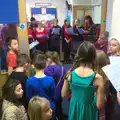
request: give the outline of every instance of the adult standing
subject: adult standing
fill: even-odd
[[[64,22],[64,24],[62,28],[62,39],[63,47],[64,57],[64,61],[67,62],[69,61],[71,48],[71,37],[66,31],[67,28],[71,28],[71,26],[69,20],[65,19]]]
[[[96,25],[94,24],[92,19],[91,16],[87,15],[89,16],[85,16],[85,20],[84,29],[84,40],[90,41],[93,42],[96,40]]]
[[[61,28],[58,24],[58,19],[54,19],[53,21],[53,25],[51,29],[50,28],[49,38],[50,36],[49,48],[51,51],[55,51],[59,53],[60,53],[60,46],[61,32]]]

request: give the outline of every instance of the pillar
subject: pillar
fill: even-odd
[[[26,7],[26,0],[18,0],[19,15],[19,20],[20,24],[17,26],[18,40],[19,40],[20,52],[23,53],[29,54],[29,49],[28,38],[27,23]],[[23,27],[21,30],[20,26],[22,23]]]
[[[107,0],[102,0],[101,14],[101,31],[104,31],[106,28],[106,22],[107,8]],[[108,1],[109,1],[110,0],[108,0]]]
[[[120,9],[120,0],[108,0],[107,15],[106,30],[110,33],[110,37],[115,36],[118,38],[119,38],[120,41],[120,15],[119,17]]]

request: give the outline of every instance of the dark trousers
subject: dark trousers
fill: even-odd
[[[56,111],[56,116],[58,120],[64,120],[62,110],[62,98],[61,98],[57,100],[56,101],[56,110],[55,113]]]
[[[48,50],[48,44],[46,43],[41,43],[37,45],[36,48],[38,50],[45,52]]]
[[[70,55],[70,43],[67,43],[65,40],[63,43],[63,47],[64,57],[64,61],[67,61],[65,62],[69,61]]]

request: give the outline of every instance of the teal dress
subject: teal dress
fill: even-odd
[[[96,98],[95,94],[96,92],[96,88],[93,84],[91,85],[92,82],[95,76],[95,74],[94,72],[91,76],[85,77],[81,77],[74,72],[76,71],[73,71],[71,77],[72,78],[70,82],[69,80],[69,82],[72,94],[72,97],[70,101],[69,116],[69,120],[98,120],[98,110],[96,106]]]

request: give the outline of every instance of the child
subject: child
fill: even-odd
[[[45,53],[39,50],[34,50],[31,55],[31,65],[29,69],[29,75],[30,77],[35,75],[36,72],[33,66],[33,61],[36,55],[40,54],[44,54]]]
[[[49,101],[45,98],[40,97],[36,96],[34,96],[30,101],[28,107],[28,115],[30,120],[50,120],[52,116],[52,109],[51,109]]]
[[[24,106],[23,106],[19,103],[19,99],[22,97],[23,93],[22,87],[21,83],[17,80],[13,78],[10,78],[10,80],[8,80],[5,84],[2,89],[3,96],[2,109],[2,120],[28,120],[27,117],[27,116]]]
[[[93,71],[95,58],[96,58],[96,51],[94,45],[90,42],[84,41],[86,42],[81,43],[81,44],[79,47],[75,58],[74,69],[69,76],[68,79],[65,79],[64,84],[62,90],[62,96],[68,96],[72,91],[72,96],[70,101],[69,116],[69,120],[98,120],[98,109],[100,109],[103,107],[104,101],[104,81],[102,77],[98,74],[97,74]]]
[[[108,47],[108,56],[120,56],[120,43],[118,38],[116,37],[112,37],[109,42]],[[113,109],[107,109],[110,111],[109,115],[110,113],[113,117],[114,119],[116,117],[116,113],[118,112],[116,108],[118,107],[117,100],[117,93],[115,89],[111,83],[110,83],[109,87],[110,85],[110,93],[112,97],[113,103],[114,104],[110,104],[113,106]],[[107,108],[109,108],[108,105]]]
[[[46,57],[44,55],[40,54],[38,54],[38,56],[37,54],[33,60],[33,65],[36,72],[35,76],[28,78],[26,88],[27,100],[29,101],[32,97],[37,95],[41,97],[45,97],[50,103],[51,107],[54,112],[55,108],[55,86],[54,79],[52,77],[48,76],[47,77],[44,73],[44,69],[46,65]],[[54,115],[53,113],[53,120],[55,116]]]
[[[106,64],[107,58],[105,53],[103,53],[105,52],[101,50],[97,50],[97,54],[96,58],[95,63],[94,71],[101,75],[103,77],[105,84],[105,91],[104,95],[105,97],[104,98],[105,102],[104,106],[99,112],[99,119],[102,120],[106,120],[107,117],[108,119],[108,115],[106,115],[106,113],[105,109],[106,111],[105,107],[106,109],[107,100],[109,92],[109,84],[108,80],[106,76],[102,70],[101,68],[105,66],[106,66]],[[109,107],[110,109],[110,106]]]
[[[18,56],[17,57],[16,63],[17,61],[17,66],[15,70],[16,71],[13,71],[9,77],[10,79],[12,77],[17,79],[18,80],[19,80],[22,85],[23,90],[24,90],[22,99],[20,99],[21,102],[25,107],[27,109],[26,94],[26,83],[28,78],[25,74],[26,71],[28,70],[30,62],[30,57],[29,59],[28,55],[24,54],[22,54]]]
[[[100,34],[99,38],[98,39],[96,43],[95,41],[95,46],[97,50],[103,50],[106,54],[107,55],[108,41],[109,33],[106,31],[102,31]]]
[[[8,69],[8,75],[10,75],[16,67],[16,60],[19,49],[18,40],[17,42],[16,38],[12,37],[8,37],[10,38],[7,38],[6,42],[7,41],[8,48],[9,50],[7,54],[7,58],[5,59],[7,59]]]
[[[64,81],[63,78],[66,73],[65,69],[63,67],[60,62],[59,56],[57,52],[48,52],[46,53],[47,61],[47,66],[44,70],[45,74],[53,77],[55,81],[56,87],[56,115],[58,119],[59,120],[63,120],[62,108],[62,104],[61,91],[63,84]]]
[[[120,42],[119,41],[116,37],[112,37],[109,42],[108,47],[108,52],[109,56],[120,56]]]

